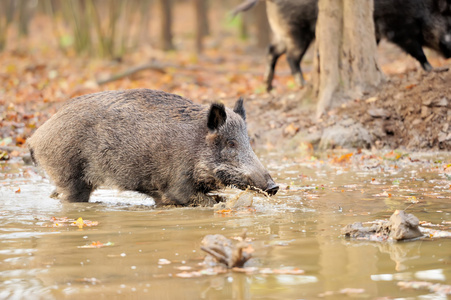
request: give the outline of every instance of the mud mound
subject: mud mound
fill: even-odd
[[[368,95],[363,99],[358,99],[346,103],[329,111],[328,115],[318,122],[314,118],[315,105],[309,98],[305,91],[294,94],[273,97],[269,96],[256,102],[261,104],[254,109],[252,100],[248,107],[252,107],[249,113],[249,126],[250,132],[255,134],[256,143],[270,148],[281,144],[285,147],[296,147],[305,142],[309,142],[316,148],[322,149],[333,148],[387,148],[391,149],[402,148],[409,150],[433,151],[440,150],[451,150],[451,71],[447,69],[439,69],[428,73],[421,71],[388,77],[386,82],[375,93]]]
[[[410,150],[451,150],[451,71],[442,71],[438,70],[430,73],[419,72],[410,74],[403,77],[393,77],[374,95],[364,100],[356,101],[338,109],[335,114],[329,117],[327,121],[342,123],[345,119],[349,118],[358,123],[362,124],[369,134],[371,139],[371,144],[379,148],[385,147],[393,149],[403,147]]]

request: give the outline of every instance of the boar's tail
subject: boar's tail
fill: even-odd
[[[231,13],[233,19],[237,14],[239,14],[241,12],[246,11],[250,9],[254,6],[256,5],[259,0],[247,0],[235,7]]]

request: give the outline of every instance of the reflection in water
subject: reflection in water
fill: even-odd
[[[92,203],[64,203],[48,197],[53,187],[34,168],[12,163],[2,163],[0,174],[0,298],[28,299],[97,298],[201,299],[311,299],[323,295],[334,295],[330,298],[356,294],[364,298],[389,297],[414,297],[432,293],[426,290],[401,290],[397,285],[398,281],[420,280],[450,284],[451,278],[451,239],[429,240],[395,243],[380,243],[352,241],[340,237],[340,230],[345,224],[388,218],[395,209],[404,209],[411,204],[408,211],[423,220],[438,224],[451,221],[451,209],[448,203],[451,197],[450,182],[440,171],[443,164],[434,163],[438,158],[431,159],[425,158],[414,164],[408,160],[396,161],[357,158],[353,163],[337,164],[291,158],[266,157],[266,164],[281,186],[286,187],[270,200],[263,197],[254,198],[254,210],[243,210],[235,214],[215,214],[211,208],[154,208],[152,199],[136,193],[122,193],[106,189],[96,191]],[[245,227],[253,241],[253,267],[274,269],[297,268],[305,271],[305,275],[229,273],[191,278],[180,278],[176,275],[184,270],[201,270],[204,254],[200,249],[200,242],[205,235],[219,233],[229,238],[241,235]],[[99,222],[99,226],[79,228],[75,226],[43,227],[51,217],[81,218]],[[103,243],[112,242],[114,246],[90,249],[78,248],[96,241]],[[237,191],[229,189],[223,192],[230,197]]]
[[[407,270],[410,266],[404,262],[411,260],[415,260],[420,258],[420,252],[422,241],[414,241],[412,242],[397,242],[378,243],[377,245],[381,253],[385,253],[389,254],[391,260],[392,260],[396,263],[395,270],[399,272]]]

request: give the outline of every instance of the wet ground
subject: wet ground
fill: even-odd
[[[282,188],[271,200],[261,196],[254,196],[252,206],[216,211],[212,208],[152,208],[153,201],[139,194],[102,190],[96,191],[90,203],[65,203],[49,198],[52,186],[35,168],[13,160],[0,163],[0,299],[114,299],[118,298],[139,299],[343,299],[351,297],[366,299],[447,299],[451,282],[451,238],[428,238],[405,242],[376,242],[343,239],[340,231],[346,224],[386,219],[398,208],[413,214],[426,226],[425,222],[440,225],[430,228],[451,231],[451,156],[445,154],[363,153],[324,153],[319,157],[299,158],[299,154],[281,156],[275,152],[259,155]],[[200,248],[203,237],[209,234],[221,234],[229,238],[240,236],[245,228],[253,249],[252,258],[246,265],[255,271],[249,274],[233,271],[217,275],[200,265],[206,255]],[[230,189],[224,192],[231,198],[240,191]]]

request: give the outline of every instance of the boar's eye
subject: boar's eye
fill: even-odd
[[[238,144],[237,143],[235,140],[228,140],[227,142],[227,146],[230,148],[236,148]]]

